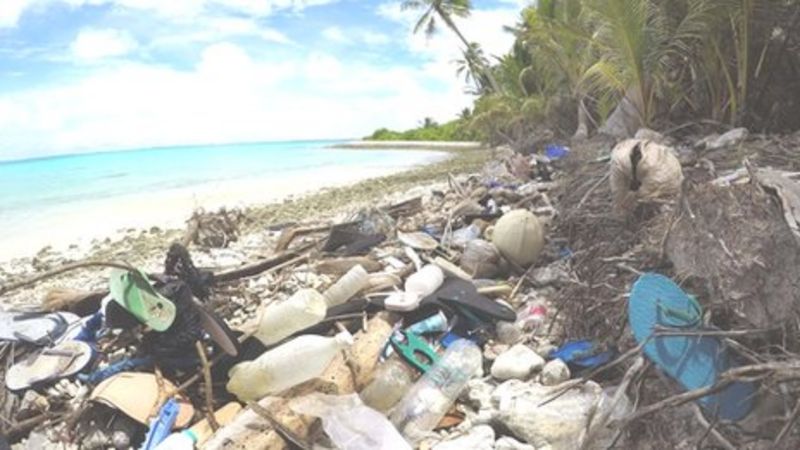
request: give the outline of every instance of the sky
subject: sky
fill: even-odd
[[[213,144],[274,140],[359,138],[381,127],[404,129],[416,126],[425,116],[446,122],[472,102],[456,72],[454,60],[460,57],[460,45],[454,35],[444,28],[431,39],[411,33],[418,11],[401,10],[399,1],[381,0],[0,0],[0,160],[92,151],[176,145]],[[504,54],[514,40],[502,27],[516,23],[525,0],[473,0],[473,14],[456,22],[470,41],[480,42],[488,56]]]

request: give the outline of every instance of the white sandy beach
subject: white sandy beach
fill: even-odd
[[[432,152],[410,158],[408,164],[391,167],[376,167],[342,166],[310,169],[275,177],[237,180],[210,183],[195,187],[143,193],[58,206],[12,218],[0,240],[0,261],[8,261],[17,258],[33,256],[43,248],[49,246],[55,251],[64,251],[71,247],[81,249],[89,247],[92,241],[118,237],[130,229],[148,229],[155,226],[164,229],[183,228],[187,219],[195,209],[215,210],[221,207],[231,208],[272,203],[294,196],[312,193],[324,188],[344,186],[368,179],[386,176],[449,157],[446,153]]]

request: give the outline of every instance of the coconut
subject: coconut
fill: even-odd
[[[530,265],[536,260],[544,245],[544,232],[542,224],[534,214],[527,210],[517,209],[504,214],[498,221],[494,228],[492,235],[492,241],[503,256],[516,265],[526,267]]]

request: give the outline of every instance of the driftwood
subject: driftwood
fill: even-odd
[[[54,277],[73,270],[84,268],[93,267],[116,268],[126,270],[135,270],[133,267],[123,263],[99,261],[85,261],[83,262],[73,263],[65,265],[20,281],[9,283],[0,287],[0,296],[13,290],[29,286],[49,278]]]
[[[82,316],[86,316],[99,309],[101,300],[108,294],[108,290],[84,291],[75,289],[63,288],[56,288],[49,291],[46,295],[42,305],[42,309],[49,312],[64,311],[74,312]]]
[[[394,219],[403,216],[412,215],[422,211],[423,210],[422,197],[416,197],[411,199],[388,206],[383,210]]]
[[[228,282],[243,278],[254,276],[287,263],[295,259],[305,257],[305,253],[317,243],[312,243],[303,246],[302,248],[277,254],[269,259],[253,263],[234,269],[215,274],[214,278],[216,282]]]

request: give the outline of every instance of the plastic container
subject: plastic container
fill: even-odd
[[[324,296],[313,289],[304,289],[297,292],[285,301],[271,304],[262,312],[257,329],[254,335],[265,345],[272,345],[297,332],[317,324],[325,318],[327,310],[327,304]]]
[[[352,268],[335,283],[326,290],[323,294],[327,303],[328,307],[339,305],[345,303],[369,285],[370,279],[368,272],[360,265],[357,265]]]
[[[412,442],[416,442],[425,437],[439,422],[451,407],[470,379],[482,368],[482,355],[480,350],[474,343],[461,339],[449,346],[447,350],[439,361],[421,378],[411,388],[392,412],[390,419],[402,434]]]
[[[405,292],[417,295],[422,298],[435,292],[442,284],[444,280],[444,273],[440,267],[430,264],[423,267],[422,269],[408,277],[405,283]]]
[[[354,338],[348,333],[341,333],[333,337],[327,337],[312,335],[306,335],[295,338],[263,354],[255,360],[243,362],[236,365],[229,371],[229,379],[227,390],[245,402],[259,399],[267,395],[279,393],[294,386],[320,376],[340,350],[352,344]]]
[[[384,362],[378,369],[372,381],[360,392],[360,396],[363,402],[368,406],[385,414],[389,412],[403,397],[410,389],[414,382],[415,376],[413,370],[401,361],[393,358]]]
[[[417,272],[408,277],[405,283],[405,291],[392,294],[385,301],[385,308],[397,311],[411,311],[417,308],[420,302],[424,297],[433,293],[441,286],[444,280],[444,272],[438,266],[430,264],[423,267]]]

